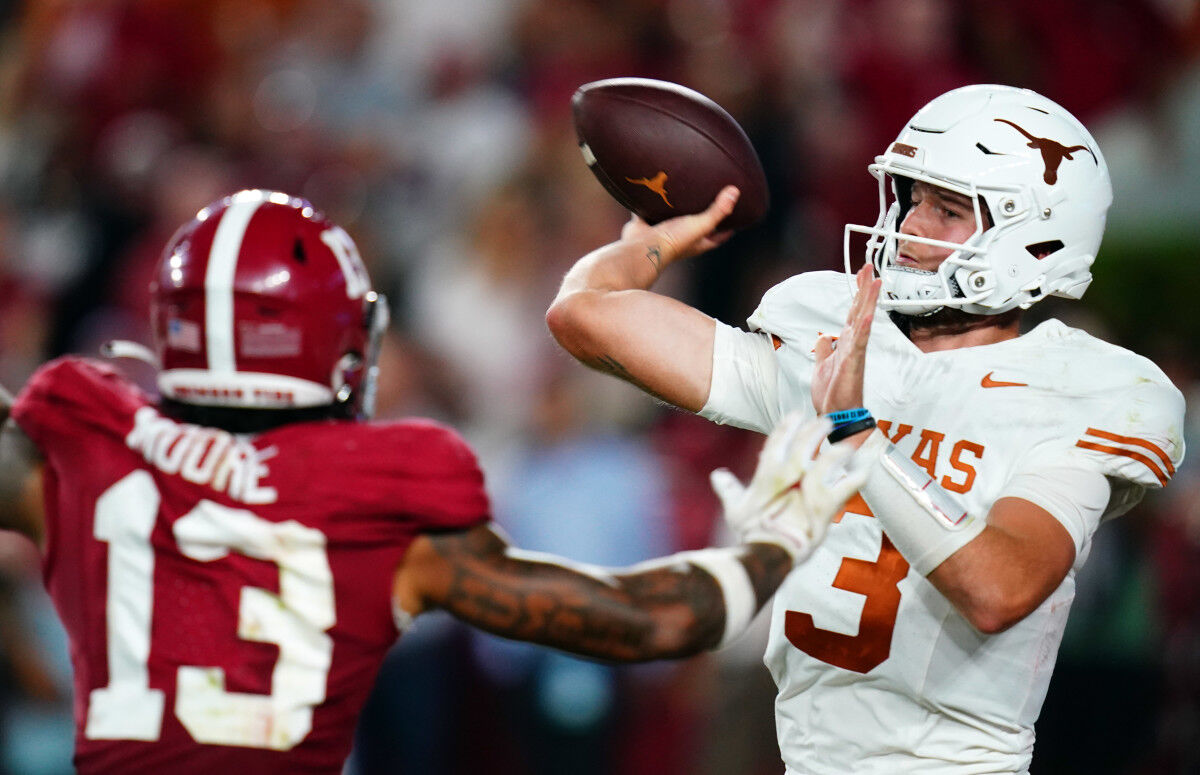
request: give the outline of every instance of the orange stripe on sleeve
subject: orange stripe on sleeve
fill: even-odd
[[[1168,478],[1154,460],[1139,452],[1116,447],[1112,447],[1083,440],[1078,440],[1076,446],[1078,447],[1120,456],[1128,457],[1142,463],[1153,472],[1163,487],[1167,484]]]
[[[1106,440],[1141,447],[1150,451],[1157,455],[1164,465],[1169,475],[1174,476],[1175,469],[1168,455],[1159,447],[1153,443],[1138,437],[1123,436],[1094,428],[1089,428],[1086,433]]]

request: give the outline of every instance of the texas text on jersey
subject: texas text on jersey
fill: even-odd
[[[289,425],[248,438],[165,419],[140,391],[104,365],[72,358],[49,363],[30,380],[13,407],[13,418],[44,453],[46,518],[45,581],[72,642],[77,714],[76,765],[80,772],[161,772],[197,772],[338,772],[348,752],[355,721],[386,651],[397,636],[390,593],[392,577],[409,543],[422,531],[472,526],[489,518],[489,505],[473,452],[450,430],[428,422],[366,423],[333,420]]]

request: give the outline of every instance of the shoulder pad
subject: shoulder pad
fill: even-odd
[[[110,365],[99,361],[73,356],[66,356],[53,360],[41,366],[27,382],[17,396],[12,412],[13,418],[31,438],[36,436],[34,429],[43,426],[54,426],[65,429],[73,423],[83,423],[91,426],[124,427],[136,409],[148,403],[148,399],[141,390]]]

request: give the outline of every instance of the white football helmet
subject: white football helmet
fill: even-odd
[[[1062,107],[1033,91],[998,85],[974,85],[945,92],[917,112],[891,146],[868,169],[879,181],[880,214],[875,226],[846,225],[844,245],[845,271],[851,273],[851,233],[868,234],[866,256],[882,279],[881,306],[909,315],[925,315],[950,306],[974,314],[998,314],[1017,307],[1026,308],[1047,295],[1079,299],[1091,282],[1090,267],[1098,251],[1113,195],[1107,166],[1098,146],[1084,126]],[[976,231],[961,244],[899,234],[913,182],[918,180],[968,196],[975,204]],[[899,239],[954,249],[935,272],[917,270],[895,264]]]

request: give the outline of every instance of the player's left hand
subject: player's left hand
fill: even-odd
[[[813,372],[812,399],[814,407],[819,414],[863,407],[863,385],[867,344],[882,281],[875,277],[871,263],[867,262],[856,274],[857,290],[848,313],[845,326],[838,335],[822,334],[815,344],[816,365]]]
[[[722,503],[726,521],[740,541],[773,543],[785,549],[796,564],[803,561],[822,540],[832,519],[843,507],[847,499],[865,483],[868,467],[857,463],[846,465],[855,452],[853,445],[843,443],[835,444],[816,454],[832,425],[828,419],[816,418],[804,421],[799,412],[793,412],[768,436],[749,485],[744,485],[727,469],[717,469],[710,474],[711,484]]]

